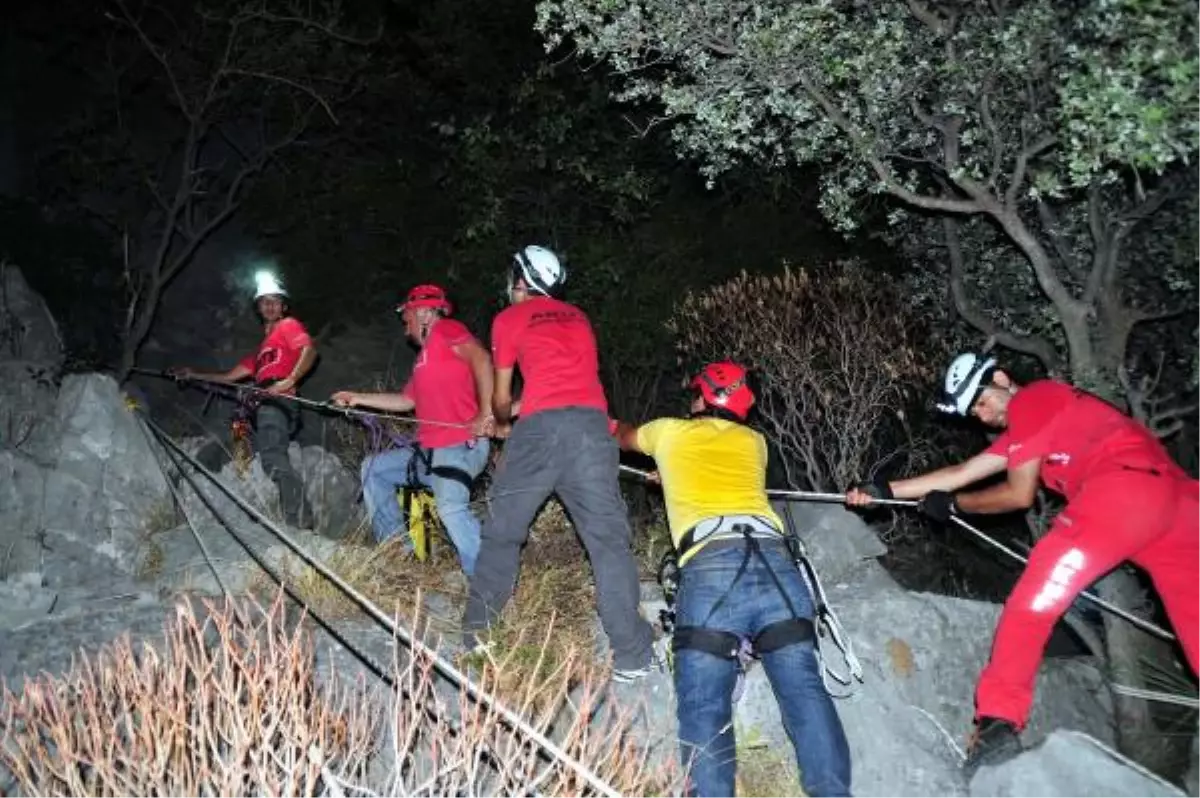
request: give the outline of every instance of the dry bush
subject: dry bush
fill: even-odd
[[[398,650],[393,669],[394,686],[342,688],[336,678],[316,680],[312,641],[299,619],[289,624],[280,598],[267,608],[248,602],[207,605],[203,618],[185,603],[168,624],[163,652],[124,639],[83,660],[64,675],[29,680],[18,694],[5,689],[0,724],[0,770],[26,794],[93,795],[595,795],[578,771],[547,755],[494,711],[439,678],[430,656]],[[622,795],[675,793],[681,780],[673,761],[652,763],[630,732],[629,719],[597,693],[603,674],[595,667],[579,667],[573,654],[539,678],[526,677],[508,705],[577,762]],[[481,689],[491,691],[499,680],[512,680],[513,663],[501,662],[484,671]],[[542,629],[543,645],[555,635],[553,626]]]
[[[315,690],[311,645],[299,629],[285,631],[280,601],[265,609],[256,605],[207,605],[202,618],[191,604],[181,603],[169,624],[162,653],[124,638],[91,657],[83,656],[62,678],[45,675],[25,683],[19,695],[4,689],[0,731],[0,762],[26,794],[87,796],[108,795],[317,795],[327,791],[335,774],[351,779],[361,778],[372,743],[374,723],[364,703],[334,681]]]
[[[868,475],[877,460],[906,457],[912,441],[881,451],[880,437],[903,438],[906,428],[902,412],[916,391],[924,395],[943,359],[940,348],[916,339],[917,318],[897,301],[900,289],[886,275],[868,271],[856,262],[842,262],[818,275],[788,267],[778,275],[751,275],[745,272],[718,286],[684,296],[668,324],[676,338],[679,361],[691,370],[708,361],[732,359],[753,369],[758,396],[758,409],[764,432],[777,444],[789,485],[837,491]],[[883,425],[894,425],[889,437],[878,434]]]

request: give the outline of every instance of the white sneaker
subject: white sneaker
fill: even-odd
[[[632,669],[613,669],[611,676],[611,681],[621,684],[629,684],[640,680],[651,674],[654,668],[649,664],[640,668]]]

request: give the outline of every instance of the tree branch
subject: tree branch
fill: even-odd
[[[999,176],[1002,167],[1003,149],[999,132],[990,108],[990,93],[992,85],[992,77],[985,78],[985,82],[980,94],[980,100],[979,107],[981,120],[989,135],[992,160],[988,178],[988,186],[998,189]]]
[[[1004,205],[1011,209],[1015,209],[1019,191],[1025,181],[1029,162],[1040,153],[1054,146],[1058,142],[1055,137],[1047,135],[1040,138],[1032,144],[1025,147],[1017,156],[1010,183],[1004,195]]]
[[[194,118],[194,113],[183,92],[174,71],[166,57],[152,41],[140,23],[134,18],[123,0],[113,0],[121,11],[125,22],[136,34],[150,54],[164,69],[183,114],[190,119]],[[115,22],[120,22],[112,15],[105,11],[105,16]]]
[[[984,210],[983,204],[975,199],[969,200],[923,195],[908,189],[898,182],[887,165],[865,139],[862,134],[830,100],[807,74],[802,72],[798,79],[800,84],[813,100],[819,104],[829,119],[844,132],[868,163],[888,192],[906,203],[923,209],[958,214],[974,214]]]
[[[1076,257],[1062,232],[1062,225],[1057,213],[1040,197],[1036,203],[1036,207],[1041,225],[1055,252],[1066,268],[1076,277],[1080,276],[1079,264]]]
[[[284,76],[260,71],[229,67],[224,70],[225,75],[237,75],[254,78],[265,81],[281,83],[309,96],[324,110],[326,114],[335,125],[340,124],[329,102],[311,86]]]
[[[949,36],[953,31],[952,20],[943,17],[934,9],[916,0],[907,0],[907,6],[914,17],[938,36]]]
[[[262,10],[246,13],[247,17],[260,19],[271,22],[296,25],[300,27],[318,30],[327,38],[344,43],[361,46],[373,44],[381,40],[384,28],[382,20],[372,36],[365,38],[354,37],[337,31],[331,25],[319,22],[311,18],[299,16],[278,15]]]
[[[1102,190],[1099,185],[1092,185],[1088,195],[1088,225],[1093,244],[1092,264],[1085,284],[1083,303],[1090,307],[1109,286],[1112,274],[1111,264],[1116,261],[1113,250],[1114,240],[1113,230],[1105,221],[1102,206]]]
[[[1165,439],[1179,432],[1183,427],[1183,417],[1196,413],[1200,406],[1198,402],[1182,402],[1163,408],[1159,407],[1165,399],[1155,396],[1162,375],[1163,359],[1161,355],[1154,375],[1144,374],[1135,383],[1126,367],[1122,365],[1118,371],[1118,379],[1126,394],[1126,400],[1133,416],[1144,424],[1160,439]]]
[[[1053,347],[1047,340],[1039,336],[1021,336],[1002,328],[993,322],[972,303],[967,295],[965,281],[965,267],[961,244],[958,235],[958,220],[946,216],[943,220],[943,226],[950,265],[950,288],[955,307],[960,316],[969,324],[982,332],[995,342],[1009,349],[1036,357],[1052,374],[1058,370],[1058,360]]]

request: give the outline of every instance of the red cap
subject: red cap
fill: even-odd
[[[445,292],[441,287],[431,284],[415,286],[409,292],[404,302],[397,306],[397,312],[402,312],[408,309],[431,308],[442,311],[447,314],[452,312],[452,304],[447,300]]]
[[[747,370],[736,363],[726,361],[708,364],[692,380],[691,387],[698,391],[708,405],[726,410],[744,421],[755,401],[755,396],[746,382]]]

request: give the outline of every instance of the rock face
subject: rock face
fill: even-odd
[[[289,448],[289,459],[304,483],[306,496],[314,513],[315,529],[327,537],[340,538],[363,522],[362,508],[358,501],[359,488],[358,479],[333,455],[318,446],[302,447],[294,441]],[[265,472],[258,457],[254,458],[244,470],[231,462],[225,464],[218,475],[221,482],[274,520],[283,518],[278,511],[278,489]],[[223,517],[241,520],[246,515],[232,500],[205,479],[199,478],[198,482],[205,497]],[[184,482],[179,482],[184,499],[184,510],[192,517],[207,517],[209,513],[204,501]],[[190,439],[181,443],[185,450],[198,451],[205,442],[200,439]]]
[[[53,405],[64,357],[61,341],[54,320],[44,302],[27,284],[20,270],[14,266],[0,263],[0,446],[15,450],[42,463],[53,460],[56,435],[52,419],[45,411]]]
[[[97,552],[108,556],[126,570],[133,570],[137,550],[149,519],[161,515],[170,504],[170,494],[158,459],[160,455],[142,431],[135,415],[128,409],[115,381],[105,375],[70,375],[64,381],[58,397],[56,412],[57,423],[62,432],[55,470],[88,489],[86,517],[90,523],[85,527],[60,525],[52,531],[67,539],[89,541]]]
[[[19,268],[9,264],[0,263],[0,358],[7,360],[19,360],[56,369],[61,368],[64,356],[61,338],[54,319],[42,298],[30,288]]]
[[[1142,768],[1132,761],[1087,735],[1072,731],[1055,730],[1038,746],[1003,764],[981,768],[971,781],[970,796],[1095,796],[1185,796],[1181,790]]]
[[[147,434],[113,378],[99,374],[79,374],[58,378],[64,360],[53,320],[40,298],[28,288],[17,269],[0,265],[0,551],[0,632],[30,623],[54,623],[95,610],[110,601],[139,603],[181,586],[170,582],[176,574],[143,574],[152,539],[183,568],[199,553],[191,534],[177,535],[184,542],[173,544],[169,530],[181,523],[163,467],[165,453]],[[293,446],[292,459],[302,476],[322,529],[343,531],[358,521],[357,477],[321,448]],[[238,479],[231,466],[223,478],[243,495],[261,498],[261,507],[272,506],[276,489],[255,460],[245,481]],[[185,510],[202,525],[214,525],[213,517],[184,485],[183,495],[193,495]],[[222,563],[232,569],[250,560],[237,546],[220,552]],[[226,508],[243,524],[248,520],[226,500]],[[228,543],[228,535],[209,529],[211,539]],[[10,645],[0,636],[0,651]],[[261,543],[278,546],[274,539]]]

